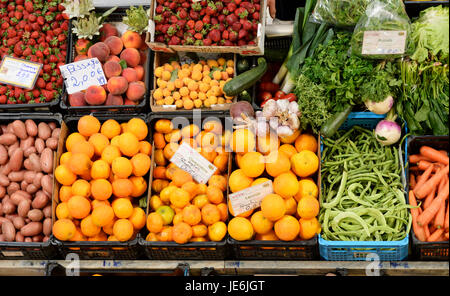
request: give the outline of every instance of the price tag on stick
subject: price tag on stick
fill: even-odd
[[[9,56],[5,56],[2,61],[0,67],[0,83],[8,84],[11,85],[26,89],[33,89],[43,65],[39,63],[33,62],[26,60],[16,58]]]
[[[211,177],[217,169],[217,168],[199,153],[186,143],[182,143],[170,160],[170,161],[183,170],[191,174],[192,178],[199,183],[206,184]]]
[[[102,64],[100,62],[97,58],[91,58],[68,64],[60,66],[60,69],[64,79],[68,93],[71,94],[81,91],[86,90],[90,86],[95,85],[99,86],[104,85],[108,82],[107,81],[102,68]]]
[[[262,201],[265,196],[269,194],[273,193],[273,188],[271,180],[265,182],[242,190],[229,195],[229,201],[233,210],[234,216],[238,215],[256,208],[260,207]]]

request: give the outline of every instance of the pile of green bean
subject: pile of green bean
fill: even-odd
[[[347,131],[339,130],[333,138],[322,138],[323,144],[321,171],[322,193],[320,199],[320,206],[319,221],[322,226],[322,237],[327,240],[336,241],[396,241],[404,239],[410,230],[412,219],[409,210],[410,206],[406,204],[404,190],[401,177],[402,171],[398,146],[383,146],[377,142],[372,131],[358,126],[354,126]]]

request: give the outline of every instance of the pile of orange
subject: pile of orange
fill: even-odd
[[[241,130],[240,135],[233,135],[233,139],[245,138],[245,145],[242,141],[232,146],[235,153],[235,162],[239,168],[230,173],[229,184],[230,191],[234,193],[253,186],[272,180],[274,193],[264,197],[260,207],[238,215],[230,220],[228,227],[228,232],[231,237],[239,241],[252,239],[261,240],[280,240],[287,241],[312,239],[320,230],[320,225],[316,217],[319,212],[318,187],[312,178],[319,169],[319,160],[317,154],[318,147],[316,138],[310,134],[302,134],[298,130],[293,136],[286,138],[281,138],[271,135],[263,137],[248,137],[249,130],[243,138]],[[230,215],[235,216],[230,205]]]
[[[77,125],[77,132],[70,133],[65,142],[65,152],[61,155],[58,165],[55,170],[55,177],[60,185],[59,194],[59,203],[56,208],[56,220],[53,226],[53,234],[57,239],[65,241],[127,241],[134,238],[138,231],[144,227],[146,222],[145,211],[136,205],[147,189],[147,182],[145,176],[149,171],[151,164],[151,145],[146,139],[148,132],[147,124],[141,118],[132,118],[128,122],[120,123],[112,119],[107,120],[102,123],[94,116],[87,115],[80,118]]]
[[[153,137],[155,166],[153,170],[152,195],[149,201],[151,212],[148,216],[146,225],[149,232],[146,238],[147,241],[173,241],[180,244],[191,242],[214,241],[221,241],[226,234],[227,230],[226,222],[228,217],[226,198],[228,163],[229,152],[225,152],[225,147],[228,138],[223,135],[221,122],[213,120],[203,124],[203,129],[193,123],[175,130],[172,123],[169,119],[161,119],[155,122]],[[187,143],[218,168],[215,173],[206,184],[201,184],[195,181],[191,175],[169,161],[182,143]]]

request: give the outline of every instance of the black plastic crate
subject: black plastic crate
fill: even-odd
[[[180,244],[173,242],[147,241],[145,239],[149,232],[146,227],[141,231],[139,239],[139,245],[143,248],[148,259],[157,260],[223,260],[229,257],[229,253],[226,242],[228,233],[221,242],[210,241],[202,242],[189,242],[185,244]],[[195,116],[192,112],[189,114],[181,114],[178,112],[176,113],[154,114],[149,117],[149,129],[153,129],[154,123],[159,119],[170,119],[179,118],[181,122],[175,122],[178,123],[183,124],[186,119],[190,123],[195,122]],[[224,112],[216,112],[208,111],[205,115],[200,117],[201,121],[201,124],[213,118],[222,120],[223,128],[225,128],[225,120],[229,121],[228,125],[232,127],[231,118],[225,116]],[[148,197],[146,215],[150,214],[149,198],[153,195],[149,192]],[[152,172],[155,165],[153,158],[152,161],[151,175],[149,184],[151,184],[153,179]],[[152,140],[150,140],[153,148],[154,146]]]
[[[417,239],[412,228],[411,230],[412,252],[415,259],[425,261],[438,260],[447,261],[449,258],[449,241],[437,242],[423,242]],[[419,153],[420,146],[426,145],[439,150],[449,150],[449,143],[450,139],[449,136],[413,136],[408,138],[408,154],[410,155]],[[411,165],[408,159],[407,172],[408,192],[409,190],[409,168]]]
[[[412,19],[419,16],[420,12],[421,11],[429,7],[436,6],[440,5],[447,6],[449,5],[449,1],[404,1],[406,11],[409,17]]]
[[[153,55],[150,49],[147,49],[147,58],[145,64],[143,65],[145,70],[144,79],[146,90],[144,97],[137,105],[119,105],[109,106],[103,105],[93,106],[89,105],[83,106],[70,106],[68,102],[68,94],[65,90],[59,104],[62,111],[66,112],[69,114],[88,114],[92,112],[112,113],[116,112],[127,113],[147,113],[149,110],[149,99],[152,87],[151,81],[153,76]],[[116,10],[105,19],[105,23],[112,22],[121,22],[124,15],[126,15],[126,10],[130,7],[119,6]],[[76,55],[75,48],[76,40],[76,35],[72,33],[72,30],[70,29],[68,38],[70,41],[70,46],[68,49],[68,59],[67,63],[71,63]],[[95,12],[102,13],[113,7],[102,7],[100,8],[96,8]],[[150,6],[143,6],[146,11]],[[70,28],[72,27],[72,20],[70,20]]]
[[[58,254],[57,250],[51,243],[49,239],[47,242],[34,242],[30,243],[22,242],[0,242],[0,260],[9,260],[13,259],[30,260],[52,259],[57,258]],[[38,123],[41,122],[57,122],[60,127],[62,120],[62,115],[58,113],[50,114],[52,113],[9,113],[0,115],[0,124],[10,123],[15,120],[20,120],[24,121],[28,119],[31,119]]]
[[[52,235],[50,239],[52,244],[57,248],[61,256],[65,258],[68,254],[73,253],[77,254],[80,259],[88,260],[91,259],[109,259],[134,260],[142,258],[142,250],[138,244],[140,234],[138,233],[134,239],[126,242],[108,241],[61,241],[57,239]],[[83,115],[73,116],[69,115],[64,117],[63,121],[68,130],[66,135],[62,131],[60,142],[58,148],[57,161],[56,165],[59,165],[59,159],[61,154],[65,152],[65,137],[76,130],[78,121]],[[147,116],[140,114],[116,114],[112,116],[109,114],[93,114],[101,123],[109,119],[113,119],[120,123],[125,122],[135,117],[143,119],[148,124],[148,120]],[[53,201],[53,217],[55,222],[55,210],[59,201],[58,194],[60,186],[55,180],[55,187]],[[151,183],[149,181],[150,173],[149,171],[145,177],[149,187]],[[148,195],[148,188],[142,197],[135,198],[136,201]],[[151,137],[151,131],[149,127],[149,131],[146,140],[149,141]]]

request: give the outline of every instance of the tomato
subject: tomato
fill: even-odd
[[[275,93],[274,98],[274,99],[278,100],[279,99],[284,96],[285,96],[285,93],[283,91],[279,90]]]
[[[290,102],[297,101],[297,98],[295,94],[291,93],[287,94],[284,96],[280,98],[282,99],[288,99],[289,101]]]
[[[260,96],[260,101],[266,101],[270,99],[272,99],[272,94],[270,92],[266,91],[265,91],[261,93]]]

